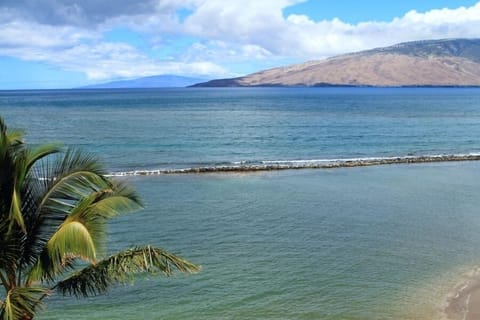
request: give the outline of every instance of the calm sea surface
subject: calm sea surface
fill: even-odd
[[[313,170],[299,170],[250,173],[125,176],[144,197],[146,209],[117,219],[110,224],[110,250],[115,251],[136,244],[150,243],[168,249],[202,265],[203,271],[198,275],[169,277],[139,276],[133,285],[121,286],[96,299],[66,299],[53,296],[39,319],[362,319],[438,319],[445,297],[467,272],[480,265],[480,162],[460,162]],[[110,171],[117,174],[142,170],[240,165],[275,162],[293,163],[340,159],[480,153],[480,89],[388,89],[356,88],[256,89],[176,89],[116,91],[0,91],[0,114],[10,127],[26,128],[28,142],[32,144],[55,141],[96,153],[104,160]]]

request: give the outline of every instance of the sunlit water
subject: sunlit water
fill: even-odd
[[[139,176],[127,178],[145,199],[146,208],[140,212],[118,218],[111,223],[109,250],[114,251],[136,244],[150,243],[168,249],[202,265],[201,274],[169,278],[148,276],[137,277],[134,284],[116,288],[107,295],[91,299],[64,299],[54,296],[48,300],[48,307],[40,319],[438,319],[446,295],[464,274],[480,264],[480,196],[480,162],[462,162],[333,169],[253,173]],[[184,89],[122,92],[0,92],[0,113],[10,126],[27,128],[29,142],[62,141],[100,154],[114,172],[149,168],[208,166],[243,161],[332,159],[414,155],[474,153],[480,151],[480,89],[320,89],[188,90]]]

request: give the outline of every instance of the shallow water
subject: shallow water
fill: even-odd
[[[451,163],[287,172],[238,175],[221,174],[132,178],[132,182],[144,196],[147,206],[144,211],[117,219],[111,226],[112,250],[136,243],[153,243],[179,253],[204,266],[202,273],[188,277],[180,276],[171,279],[148,277],[136,281],[135,286],[122,287],[96,300],[53,301],[41,319],[66,319],[64,307],[71,318],[132,319],[189,319],[437,319],[444,298],[463,273],[479,263],[480,220],[478,190],[480,182],[480,163]]]

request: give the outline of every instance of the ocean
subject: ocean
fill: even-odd
[[[145,210],[111,220],[109,250],[113,252],[137,244],[148,243],[165,248],[201,265],[204,270],[196,275],[170,277],[141,275],[131,284],[114,287],[107,295],[86,299],[51,297],[38,319],[396,319],[440,319],[448,296],[480,263],[480,161],[385,165],[365,167],[247,172],[243,169],[275,163],[295,167],[324,162],[447,155],[475,155],[480,153],[480,88],[186,88],[182,89],[0,91],[0,113],[9,127],[26,129],[28,143],[35,144],[56,141],[97,154],[105,163],[111,174],[134,185],[145,200]],[[190,168],[210,168],[213,173],[180,173]],[[239,169],[229,172],[214,172],[226,166]]]

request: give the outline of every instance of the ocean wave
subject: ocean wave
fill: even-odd
[[[354,167],[395,164],[422,163],[457,161],[476,161],[480,160],[480,153],[469,153],[467,154],[448,154],[412,156],[414,155],[391,157],[373,157],[334,159],[286,160],[267,160],[255,162],[253,161],[242,161],[232,162],[228,164],[218,164],[212,165],[181,168],[164,168],[149,170],[137,170],[112,172],[108,175],[117,177],[132,176],[159,175],[166,174],[193,174],[200,173],[229,172],[244,172],[265,171],[284,170],[307,169],[328,169]]]

